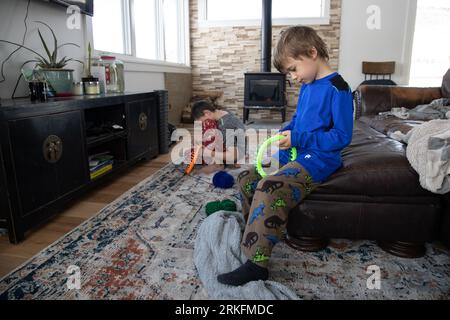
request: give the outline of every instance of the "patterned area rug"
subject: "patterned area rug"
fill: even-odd
[[[204,206],[207,202],[228,198],[239,202],[237,189],[222,190],[216,189],[209,183],[211,176],[196,178],[184,176],[180,169],[170,164],[132,189],[89,220],[50,246],[0,281],[0,299],[208,299],[207,295],[197,275],[193,262],[193,246],[197,229],[204,218]],[[325,251],[314,253],[297,252],[281,242],[275,249],[270,267],[272,279],[293,288],[301,299],[450,299],[450,253],[438,244],[428,244],[426,257],[413,260],[398,258],[384,252],[371,241],[358,241],[334,240]],[[366,271],[370,265],[377,265],[381,272],[380,289],[367,289],[367,281],[370,276]],[[81,288],[68,290],[69,266],[79,267]],[[241,169],[230,172],[236,177]]]

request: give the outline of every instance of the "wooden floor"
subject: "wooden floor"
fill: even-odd
[[[2,277],[23,263],[57,240],[89,218],[95,215],[104,207],[141,181],[148,177],[170,162],[170,153],[158,157],[150,161],[140,162],[103,186],[91,191],[83,196],[77,201],[50,221],[27,233],[25,240],[18,244],[10,244],[7,235],[0,236],[0,277]]]

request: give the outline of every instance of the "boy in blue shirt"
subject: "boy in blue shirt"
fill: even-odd
[[[353,126],[353,106],[351,90],[342,77],[331,69],[328,63],[329,57],[326,45],[312,28],[303,26],[295,26],[287,29],[282,33],[274,53],[274,65],[280,72],[289,74],[293,80],[302,83],[296,112],[288,126],[280,131],[286,137],[279,142],[280,151],[276,156],[282,168],[274,175],[266,176],[263,180],[255,170],[243,171],[238,178],[242,198],[243,212],[248,222],[242,239],[241,248],[249,260],[234,271],[218,276],[218,281],[224,284],[239,286],[251,281],[268,279],[267,265],[274,245],[281,240],[286,228],[289,211],[295,207],[322,182],[342,166],[341,151],[351,142]],[[297,157],[295,161],[290,161],[290,147],[297,147]]]

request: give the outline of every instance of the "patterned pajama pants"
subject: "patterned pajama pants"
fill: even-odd
[[[253,262],[261,266],[266,267],[271,255],[273,246],[281,240],[285,232],[290,210],[295,207],[320,184],[313,182],[312,178],[304,168],[298,162],[294,161],[289,163],[281,168],[276,174],[267,176],[263,178],[257,173],[255,169],[243,171],[238,177],[238,181],[242,198],[243,213],[247,222],[242,240],[241,247],[246,256]]]

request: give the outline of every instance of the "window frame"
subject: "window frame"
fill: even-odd
[[[216,21],[211,21],[207,19],[207,0],[198,0],[198,28],[223,27],[229,27],[252,26],[261,26],[261,19],[230,20]],[[322,16],[317,18],[301,18],[303,17],[295,18],[272,18],[272,24],[276,26],[295,25],[301,24],[304,25],[330,25],[330,0],[322,0]]]
[[[183,63],[166,61],[164,43],[164,28],[160,13],[163,7],[162,0],[155,0],[156,11],[157,49],[157,59],[151,59],[141,58],[136,56],[136,37],[134,18],[132,14],[133,10],[134,0],[121,0],[122,4],[123,35],[124,49],[125,53],[120,53],[101,50],[96,50],[93,38],[93,24],[92,17],[86,17],[86,29],[88,32],[88,40],[94,44],[93,54],[97,56],[104,55],[113,55],[118,59],[129,63],[126,67],[126,71],[141,72],[190,72],[190,50],[189,27],[189,0],[179,0],[177,3],[178,13],[182,20],[178,25],[179,34],[178,48],[178,60]],[[149,67],[141,67],[144,65],[149,65]]]

